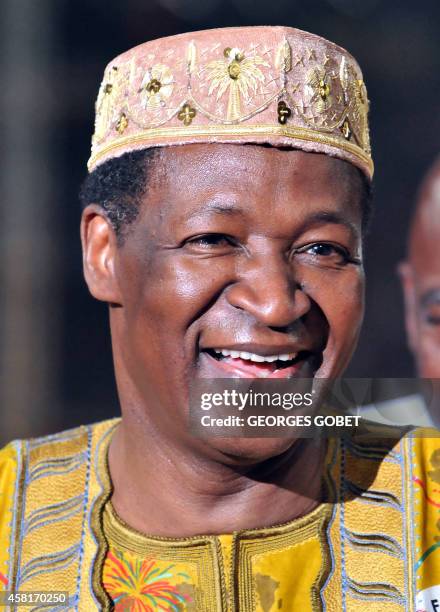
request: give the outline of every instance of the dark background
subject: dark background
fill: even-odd
[[[215,0],[126,0],[119,2],[93,0],[2,0],[0,19],[1,128],[4,135],[1,151],[0,262],[0,440],[45,433],[119,413],[113,378],[106,306],[92,301],[83,282],[78,227],[80,214],[77,193],[85,174],[93,126],[94,102],[106,63],[122,51],[152,38],[193,30],[215,27],[265,24],[288,25],[317,33],[345,47],[357,58],[363,70],[371,102],[371,136],[376,167],[375,184],[376,213],[367,247],[367,312],[361,340],[348,374],[357,377],[411,376],[414,367],[405,342],[401,295],[395,266],[404,255],[407,227],[418,183],[439,150],[440,1],[436,0]]]

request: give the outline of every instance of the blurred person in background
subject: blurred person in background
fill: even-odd
[[[408,345],[414,357],[418,376],[422,379],[440,379],[440,158],[438,157],[426,173],[421,183],[409,231],[407,257],[398,268],[404,296],[406,329]],[[440,426],[440,407],[437,399],[438,391],[427,382],[423,386],[424,395],[413,394],[362,408],[360,412],[364,418],[387,424],[409,424],[427,427]]]
[[[407,260],[400,265],[401,279],[405,297],[406,322],[409,346],[416,360],[418,375],[427,378],[440,378],[440,157],[438,157],[427,172],[421,184],[409,234]]]
[[[408,344],[415,359],[418,375],[422,378],[440,379],[440,157],[438,157],[427,172],[420,186],[415,209],[410,228],[406,260],[398,266],[405,300],[405,316]],[[436,425],[440,425],[440,407],[434,403],[430,407],[430,417]]]
[[[439,440],[410,435],[397,439],[365,438],[361,429],[347,439],[313,440],[298,438],[194,438],[186,427],[189,384],[193,378],[336,378],[342,375],[356,346],[364,308],[363,236],[370,212],[370,188],[373,171],[367,122],[368,102],[363,76],[354,58],[338,46],[315,35],[289,28],[259,27],[196,32],[146,43],[118,57],[107,66],[97,101],[95,131],[88,175],[81,193],[84,274],[92,296],[109,304],[113,353],[122,417],[43,438],[10,443],[0,454],[0,585],[3,591],[64,591],[69,598],[54,609],[249,611],[302,610],[402,610],[440,598],[439,536],[436,495]]]

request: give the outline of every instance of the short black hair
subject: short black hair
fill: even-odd
[[[89,174],[84,181],[80,191],[80,201],[83,208],[90,204],[98,204],[103,208],[116,233],[119,244],[122,244],[130,226],[136,219],[139,212],[141,199],[147,192],[151,167],[158,155],[159,148],[153,147],[130,152],[104,162]],[[356,168],[359,174],[362,185],[362,229],[364,237],[369,229],[373,209],[372,186],[371,182],[362,171]]]
[[[90,204],[98,204],[103,208],[116,233],[119,243],[122,244],[129,227],[136,219],[139,212],[141,200],[147,190],[150,171],[153,161],[158,155],[158,148],[149,148],[125,153],[119,157],[110,159],[92,171],[86,178],[81,187],[79,197],[83,209]]]

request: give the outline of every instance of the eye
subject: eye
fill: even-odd
[[[325,243],[319,243],[310,246],[305,252],[308,252],[312,254],[317,256],[328,257],[333,256],[336,254],[340,255],[344,255],[342,249],[338,249],[333,245]]]
[[[351,257],[347,249],[339,245],[327,242],[318,242],[316,243],[309,244],[294,250],[294,255],[298,254],[305,256],[311,256],[315,262],[322,262],[326,264],[342,266],[351,263],[359,265],[361,263],[360,260]]]
[[[200,235],[189,238],[185,241],[184,246],[194,251],[223,251],[228,250],[237,246],[235,240],[230,236],[219,233],[209,233]]]
[[[426,310],[425,315],[425,319],[427,323],[431,325],[436,326],[440,325],[440,303],[438,304],[434,304],[432,305]]]

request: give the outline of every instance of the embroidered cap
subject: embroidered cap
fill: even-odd
[[[144,43],[120,55],[107,66],[97,99],[95,129],[88,167],[90,171],[109,159],[130,151],[151,147],[205,142],[244,143],[264,143],[323,153],[349,161],[358,167],[370,178],[373,174],[368,125],[368,98],[361,71],[353,57],[342,48],[316,35],[286,27],[254,26],[208,30],[168,37]]]

